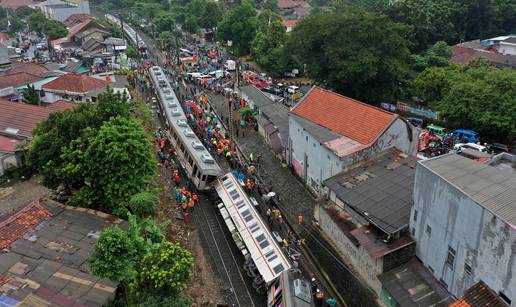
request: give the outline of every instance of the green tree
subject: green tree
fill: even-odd
[[[28,24],[30,29],[34,31],[42,33],[46,35],[51,39],[54,39],[66,36],[68,32],[66,26],[62,23],[58,21],[53,20],[49,20],[39,11],[34,11],[30,16],[28,20]]]
[[[452,128],[461,128],[472,129],[485,136],[509,143],[516,139],[516,72],[510,69],[495,69],[489,66],[482,60],[463,67],[453,65],[448,67],[438,68],[434,67],[426,69],[414,81],[415,93],[429,103],[432,108],[440,112],[440,117],[446,121]]]
[[[160,12],[154,19],[153,21],[156,26],[156,30],[160,33],[167,31],[173,31],[175,27],[175,19],[173,15],[173,14],[166,12]]]
[[[257,32],[255,37],[251,43],[251,54],[256,63],[277,75],[281,75],[288,69],[282,66],[282,51],[284,47],[284,42],[287,40],[286,27],[282,24],[280,16],[268,10],[263,12],[258,16],[257,23]]]
[[[164,31],[160,33],[159,38],[159,39],[167,49],[171,47],[176,47],[176,38],[173,33],[174,32],[168,31]]]
[[[98,240],[96,243],[94,252],[89,259],[90,268],[92,273],[96,275],[110,280],[116,282],[120,282],[130,278],[134,267],[137,260],[135,256],[135,251],[132,243],[127,233],[118,227],[114,226],[102,231]]]
[[[132,46],[128,46],[125,51],[125,54],[130,58],[131,58],[135,59],[137,56],[137,52],[136,48],[135,48]]]
[[[199,18],[199,25],[203,28],[210,29],[216,27],[219,22],[223,19],[224,12],[221,6],[220,2],[211,2],[211,1],[206,3],[204,7],[201,15]]]
[[[29,84],[23,91],[22,93],[23,99],[24,102],[35,105],[40,105],[41,101],[40,100],[39,92],[34,88],[34,86]]]
[[[60,171],[63,166],[63,160],[60,158],[64,148],[68,146],[72,140],[79,138],[82,134],[85,128],[99,126],[99,121],[96,117],[96,110],[97,106],[92,104],[81,104],[73,109],[50,114],[49,118],[38,125],[33,132],[33,138],[30,144],[28,154],[28,164],[42,175],[44,184],[51,187],[55,187],[61,183],[61,173]]]
[[[366,102],[377,103],[385,101],[391,101],[396,97],[400,82],[406,78],[409,68],[410,53],[409,48],[410,44],[406,37],[409,29],[404,25],[392,22],[385,16],[365,11],[358,8],[349,7],[329,12],[324,12],[307,18],[302,22],[290,33],[287,43],[286,48],[297,62],[306,64],[308,75],[318,82],[326,84],[338,92]]]
[[[183,248],[179,244],[168,242],[164,242],[156,252],[146,254],[142,260],[141,265],[141,269],[137,272],[136,281],[137,288],[141,291],[146,288],[163,293],[178,293],[185,288],[192,275],[193,259],[191,252]]]
[[[88,147],[84,152],[82,158],[84,178],[87,185],[83,186],[75,199],[75,204],[90,207],[99,207],[106,212],[111,212],[121,217],[126,216],[128,210],[126,206],[131,196],[145,189],[155,171],[154,157],[151,150],[151,146],[140,123],[130,119],[118,117],[111,119],[103,124],[90,141]]]
[[[140,217],[151,215],[155,214],[157,203],[158,205],[159,200],[155,193],[149,191],[145,191],[136,194],[131,197],[129,201],[129,208],[132,213]]]
[[[439,67],[444,67],[450,65],[450,61],[452,54],[451,47],[447,45],[444,41],[439,41],[430,48],[421,54],[416,54],[412,55],[413,67],[416,71],[422,71],[427,68],[432,66]]]
[[[249,1],[244,1],[229,13],[218,25],[217,36],[218,40],[226,42],[228,41],[232,41],[232,46],[230,49],[239,55],[247,54],[250,50],[249,46],[255,35],[256,31],[256,12],[254,7]]]

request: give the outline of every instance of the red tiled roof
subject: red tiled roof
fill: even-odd
[[[0,89],[6,88],[12,86],[12,87],[16,87],[27,84],[42,80],[45,78],[39,76],[28,73],[23,72],[19,72],[17,73],[13,73],[6,75],[0,76]]]
[[[318,87],[313,87],[312,89],[292,111],[292,113],[303,118],[356,141],[362,144],[368,144],[375,140],[381,133],[397,116],[397,115],[381,109]]]
[[[42,74],[48,71],[44,66],[33,63],[15,62],[11,63],[11,68],[6,72],[9,74],[15,73],[22,72],[33,74]]]
[[[296,1],[292,0],[279,0],[278,3],[278,8],[282,9],[286,9],[293,8],[299,5]]]
[[[16,146],[21,142],[20,140],[12,139],[8,137],[1,135],[0,136],[0,152],[13,152],[17,151],[17,150]]]
[[[288,28],[293,28],[298,24],[299,20],[292,20],[282,19],[282,21],[283,25],[284,25]]]
[[[22,6],[26,6],[33,5],[34,3],[34,1],[30,0],[1,0],[0,3],[0,7],[7,8],[15,9]]]
[[[52,216],[51,212],[43,208],[38,201],[34,201],[0,223],[0,250],[9,247],[11,243],[24,236],[28,232],[33,229],[42,222]]]
[[[92,16],[88,14],[73,14],[66,18],[63,23],[68,27],[71,27],[83,22],[84,21],[88,19],[92,18]]]
[[[105,87],[111,83],[108,81],[95,78],[85,75],[73,73],[69,73],[58,78],[42,86],[43,89],[48,90],[64,91],[76,93],[85,93],[91,90],[103,87]]]
[[[453,303],[448,306],[450,307],[507,307],[507,306],[500,297],[481,280],[480,281],[467,290],[466,291],[462,298]]]
[[[61,100],[45,106],[40,106],[14,102],[4,100],[0,100],[0,132],[4,132],[8,128],[20,129],[16,135],[31,138],[33,129],[35,128],[38,123],[44,120],[52,113],[74,108],[75,104],[70,102]]]
[[[90,24],[93,20],[93,18],[89,18],[78,24],[74,26],[70,29],[68,34],[67,37],[71,39],[72,38],[78,33]]]

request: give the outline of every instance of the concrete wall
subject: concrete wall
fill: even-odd
[[[91,14],[90,12],[89,1],[81,1],[79,5],[75,7],[75,6],[63,8],[55,7],[54,8],[48,7],[43,7],[43,12],[47,18],[55,20],[62,22],[67,19],[70,15],[77,14]]]
[[[501,42],[499,47],[497,51],[505,55],[516,55],[516,45],[512,44],[509,44]]]
[[[465,290],[481,279],[497,293],[502,292],[512,301],[512,306],[516,306],[516,228],[505,223],[488,211],[474,202],[460,191],[421,165],[417,165],[414,190],[414,206],[411,213],[410,227],[417,241],[416,255],[433,273],[436,278],[445,282],[449,291],[457,297],[462,296]],[[457,252],[452,266],[446,264],[449,246]],[[466,272],[465,263],[471,267],[471,273]],[[431,227],[430,233],[427,232],[427,225]]]
[[[365,149],[345,157],[339,158],[329,149],[314,138],[298,124],[294,117],[289,117],[289,128],[290,146],[289,150],[291,150],[290,158],[301,165],[305,170],[306,176],[302,176],[306,181],[307,185],[317,193],[322,191],[322,182],[344,170],[345,168],[370,157],[388,148],[395,147],[403,151],[412,155],[416,155],[417,151],[417,142],[419,130],[412,127],[411,131],[407,129],[407,125],[404,120],[399,118],[370,146]],[[412,134],[412,140],[409,139],[409,134]],[[307,161],[308,166],[304,165]]]
[[[341,257],[348,265],[352,266],[353,270],[359,274],[360,279],[379,296],[381,292],[381,283],[377,276],[383,272],[383,258],[372,259],[364,248],[360,246],[356,246],[342,231],[325,210],[321,208],[318,213],[319,223],[322,231],[331,241],[338,251]]]
[[[51,103],[55,102],[59,100],[67,100],[75,102],[93,102],[94,98],[88,95],[84,96],[85,95],[66,95],[66,97],[59,93],[55,93],[47,91],[45,91],[45,95],[42,99],[44,102]]]
[[[14,168],[19,167],[18,162],[14,153],[10,153],[0,152],[0,176],[4,175],[5,171],[11,168]]]
[[[296,161],[304,168],[306,176],[300,176],[305,179],[307,184],[317,192],[322,188],[322,182],[326,179],[342,171],[344,166],[345,166],[342,160],[313,137],[299,125],[293,117],[289,117],[289,137],[291,140],[290,144],[291,158]]]

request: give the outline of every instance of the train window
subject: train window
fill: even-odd
[[[245,204],[246,203],[242,200],[239,200],[236,204],[236,206],[239,208],[237,209],[241,209]]]
[[[217,176],[212,175],[208,175],[207,182],[211,182],[217,179]]]
[[[253,233],[257,230],[260,229],[259,225],[256,223],[255,223],[251,226],[250,227],[250,228]]]
[[[264,241],[263,242],[259,244],[262,249],[263,249],[270,245],[270,243],[266,240]]]
[[[188,163],[191,165],[193,165],[193,161],[191,156],[189,156],[188,159]]]
[[[279,264],[275,267],[273,269],[276,274],[278,274],[282,272],[283,270],[284,272],[284,267],[281,263]]]
[[[253,220],[253,217],[254,216],[250,215],[246,217],[245,220],[247,222],[251,222],[249,221]]]
[[[195,177],[199,177],[198,174],[198,169],[196,164],[193,164],[193,169],[192,173],[193,173]]]
[[[250,215],[250,211],[251,210],[247,209],[243,211],[242,214],[243,217],[248,217],[246,216]]]
[[[201,180],[204,181],[206,181],[207,176],[205,175],[203,175]]]
[[[264,234],[262,234],[256,237],[257,242],[259,242],[259,243],[264,240],[266,239]]]
[[[275,304],[272,306],[277,307],[282,307],[282,294],[281,292],[277,295],[279,296],[275,296]]]

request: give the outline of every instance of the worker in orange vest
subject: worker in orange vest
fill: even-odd
[[[192,196],[189,200],[188,205],[190,212],[193,212],[194,206],[195,204]]]
[[[300,213],[298,213],[297,220],[298,218],[298,223],[301,224],[302,224],[302,223],[304,219],[303,215]]]

